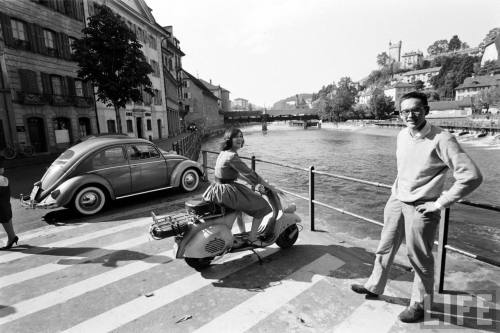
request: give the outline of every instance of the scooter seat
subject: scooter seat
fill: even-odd
[[[191,200],[193,201],[188,201],[184,204],[188,213],[197,214],[195,215],[202,216],[219,215],[223,215],[233,210],[224,206],[222,206],[216,203],[202,200]]]

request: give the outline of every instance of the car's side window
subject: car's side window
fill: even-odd
[[[122,163],[126,162],[122,147],[111,147],[113,148],[108,148],[101,151],[94,155],[92,159],[92,166],[95,168],[103,167]]]
[[[157,150],[157,149],[150,145],[144,144],[138,144],[136,145],[132,145],[128,147],[127,151],[128,157],[129,155],[130,160],[143,160],[148,159],[159,158],[160,154]]]

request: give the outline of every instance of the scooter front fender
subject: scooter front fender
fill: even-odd
[[[281,217],[280,216],[278,220],[275,227],[275,236],[276,238],[286,229],[290,226],[301,222],[301,219],[297,214],[293,213],[283,213]]]

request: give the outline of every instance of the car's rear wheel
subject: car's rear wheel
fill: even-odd
[[[97,213],[101,211],[104,207],[106,203],[106,195],[102,189],[96,186],[87,186],[80,189],[76,194],[73,201],[73,207],[80,213],[84,215],[92,215]]]
[[[184,191],[189,192],[196,190],[200,182],[200,177],[198,173],[195,169],[189,168],[191,169],[188,169],[182,174],[180,182],[180,186]]]

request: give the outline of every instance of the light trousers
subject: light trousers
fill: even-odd
[[[381,238],[377,250],[373,270],[370,277],[364,286],[370,291],[377,294],[383,294],[394,257],[404,238],[406,243],[407,253],[410,263],[415,272],[410,303],[423,303],[425,298],[432,301],[434,282],[434,260],[432,249],[436,232],[440,219],[440,212],[422,214],[416,211],[416,206],[425,202],[408,204],[400,201],[392,194],[384,208],[384,225],[381,234]]]

